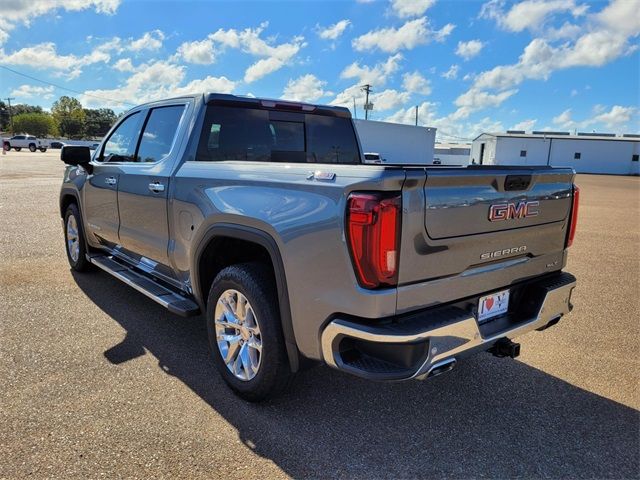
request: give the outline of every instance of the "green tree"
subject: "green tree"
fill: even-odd
[[[100,109],[84,109],[85,117],[85,135],[89,137],[103,137],[108,132],[110,128],[115,122],[117,118],[113,110],[104,108]]]
[[[45,113],[23,113],[16,115],[13,119],[15,133],[27,133],[39,137],[44,137],[50,135],[54,135],[56,132],[56,125],[52,116]]]
[[[57,101],[53,103],[51,110],[58,127],[60,133],[63,137],[74,138],[80,138],[84,135],[85,119],[85,112],[80,102],[74,98],[66,96],[62,96]]]
[[[43,113],[43,107],[24,104],[12,104],[11,107],[11,115],[14,117],[21,114],[28,113]],[[8,104],[0,100],[0,131],[10,131],[10,117]]]

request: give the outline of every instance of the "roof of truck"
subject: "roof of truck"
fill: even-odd
[[[349,109],[344,107],[338,106],[316,104],[278,99],[274,99],[262,97],[254,97],[238,95],[204,92],[206,93],[189,94],[148,102],[132,108],[136,108],[146,105],[150,105],[182,99],[188,98],[192,98],[196,99],[204,97],[205,103],[223,105],[255,106],[259,108],[272,108],[295,111],[320,113],[321,114],[346,118],[351,118],[351,113]]]

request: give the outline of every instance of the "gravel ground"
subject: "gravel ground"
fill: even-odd
[[[640,398],[638,386],[639,309],[640,177],[580,176],[577,182],[582,188],[579,229],[567,268],[578,277],[574,313],[552,329],[521,337],[522,353],[518,360],[499,359],[480,353],[449,373],[426,382],[391,384],[369,383],[320,366],[300,374],[290,393],[268,405],[248,405],[229,393],[209,362],[202,318],[184,319],[170,314],[153,302],[104,273],[71,274],[65,256],[57,202],[62,170],[57,151],[31,154],[23,151],[0,156],[0,447],[0,478],[84,477],[343,478],[489,477],[494,478],[640,478]]]

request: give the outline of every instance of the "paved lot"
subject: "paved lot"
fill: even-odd
[[[320,367],[301,374],[291,392],[269,405],[249,405],[230,394],[209,363],[202,318],[184,319],[172,315],[138,293],[101,272],[74,276],[67,267],[57,201],[62,169],[57,152],[31,154],[25,151],[0,157],[0,457],[0,477],[153,477],[276,478],[525,477],[639,478],[640,393],[638,387],[639,307],[640,177],[579,176],[582,195],[579,230],[568,267],[579,279],[574,313],[554,328],[522,337],[522,356],[517,360],[498,359],[482,353],[450,373],[426,382],[379,384],[366,382]]]

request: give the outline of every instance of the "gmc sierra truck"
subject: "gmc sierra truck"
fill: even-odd
[[[3,140],[3,148],[8,151],[12,149],[16,151],[21,151],[22,148],[28,148],[32,152],[39,150],[45,153],[49,145],[49,141],[44,139],[38,139],[37,137],[29,135],[16,135],[8,139]]]
[[[212,361],[230,388],[246,400],[259,401],[279,393],[302,366],[319,362],[366,379],[392,381],[429,378],[447,371],[472,352],[488,351],[500,357],[517,357],[520,346],[511,339],[526,332],[551,327],[570,311],[575,278],[563,270],[575,232],[578,209],[578,193],[572,168],[475,166],[447,167],[366,164],[348,109],[217,94],[204,94],[145,104],[126,112],[93,153],[87,147],[65,146],[60,155],[66,166],[60,197],[67,256],[72,269],[81,272],[95,265],[180,316],[203,315],[207,326]]]

